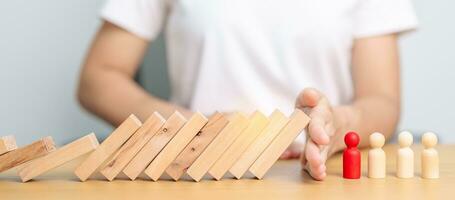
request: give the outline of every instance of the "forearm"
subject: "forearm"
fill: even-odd
[[[159,112],[163,117],[167,117],[177,110],[186,116],[190,114],[188,110],[150,95],[131,78],[119,71],[100,68],[90,68],[90,70],[84,72],[81,76],[80,86],[78,96],[82,106],[100,117],[115,126],[119,125],[128,115],[133,114],[137,116],[143,121],[155,111]]]
[[[397,37],[395,34],[357,39],[354,41],[352,61],[352,71],[354,86],[354,101],[349,105],[335,108],[336,118],[341,121],[338,134],[341,138],[337,140],[337,150],[341,150],[345,147],[343,139],[345,133],[349,130],[356,131],[360,136],[360,147],[364,147],[368,145],[369,141],[369,135],[374,132],[381,132],[387,139],[392,136],[396,128],[400,114],[400,94],[399,57],[397,41]]]
[[[345,147],[343,137],[346,132],[350,130],[356,131],[360,135],[361,141],[359,147],[366,147],[369,143],[368,139],[370,134],[374,132],[381,132],[386,138],[390,138],[394,133],[399,120],[400,112],[400,105],[399,100],[394,100],[393,98],[389,98],[385,96],[372,96],[370,97],[363,97],[356,100],[350,105],[335,107],[334,109],[335,119],[339,120],[337,131],[340,136],[336,141],[335,147],[336,145],[335,151],[339,151]]]
[[[369,135],[374,132],[381,132],[386,138],[390,138],[394,131],[399,120],[400,108],[400,90],[398,48],[395,34],[372,37],[361,38],[354,40],[352,56],[352,70],[351,70],[354,89],[353,101],[346,105],[340,106],[332,106],[327,98],[320,92],[314,89],[306,89],[297,97],[296,107],[302,109],[308,113],[312,119],[308,126],[308,137],[302,158],[302,163],[314,178],[321,181],[326,175],[324,164],[327,158],[336,152],[346,148],[344,141],[344,137],[347,131],[351,130],[357,132],[360,136],[360,147],[364,147],[368,145],[369,141]]]

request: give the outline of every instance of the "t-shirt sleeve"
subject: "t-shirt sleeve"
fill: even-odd
[[[354,14],[354,37],[358,38],[389,34],[396,33],[401,33],[414,30],[416,29],[418,24],[416,15],[411,0],[361,0]]]
[[[167,9],[166,0],[108,0],[101,12],[101,18],[130,32],[140,37],[148,40],[152,40],[160,33],[165,20],[167,15]]]

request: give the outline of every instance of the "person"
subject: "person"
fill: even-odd
[[[152,112],[157,111],[166,117],[177,110],[187,116],[196,110],[208,115],[216,111],[229,113],[238,111],[245,112],[259,110],[267,114],[277,108],[289,115],[295,108],[304,110],[311,118],[306,134],[302,134],[280,158],[284,159],[301,158],[302,166],[315,180],[323,180],[326,176],[325,162],[330,155],[344,148],[343,137],[346,130],[356,130],[363,139],[373,132],[382,132],[388,138],[393,134],[400,117],[400,76],[398,38],[404,33],[415,29],[417,25],[416,17],[410,0],[287,0],[281,1],[257,0],[109,0],[101,12],[102,24],[91,46],[81,72],[78,93],[78,98],[83,107],[115,126],[132,113],[144,121]],[[171,99],[166,101],[146,92],[133,78],[149,46],[162,31],[165,35],[168,67],[171,85]],[[367,146],[368,140],[362,139],[360,146]]]

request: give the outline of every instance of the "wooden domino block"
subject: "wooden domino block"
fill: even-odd
[[[51,152],[55,150],[55,145],[51,137],[45,137],[40,140],[21,148],[12,151],[7,153],[0,156],[0,172],[4,171],[9,169],[20,165],[29,161],[40,157],[46,155]]]
[[[210,117],[207,123],[201,130],[185,148],[178,156],[169,166],[166,170],[166,173],[175,180],[177,180],[185,173],[188,168],[204,150],[210,143],[218,134],[228,123],[228,119],[224,117],[221,113],[217,112]]]
[[[270,144],[258,158],[248,170],[260,180],[265,174],[278,159],[285,150],[304,129],[307,125],[311,119],[302,111],[297,108],[291,116],[290,115],[290,120],[284,128],[280,132]]]
[[[94,133],[85,136],[64,146],[63,147],[52,152],[47,155],[31,161],[23,166],[18,172],[18,174],[21,178],[23,182],[29,181],[39,175],[48,171],[65,163],[74,159],[95,149],[99,146],[98,141]]]
[[[283,113],[276,109],[269,118],[270,123],[265,127],[259,135],[247,149],[240,157],[237,161],[228,171],[238,179],[240,179],[243,175],[260,155],[268,146],[272,141],[279,133],[283,127],[287,124],[289,120]]]
[[[151,162],[158,154],[164,147],[175,135],[183,126],[187,120],[177,111],[172,115],[171,115],[165,123],[160,129],[135,156],[123,170],[123,173],[127,176],[132,180],[135,180],[139,175]]]
[[[165,120],[161,115],[156,112],[154,112],[135,133],[131,137],[117,152],[107,163],[104,168],[100,171],[102,175],[106,177],[111,182],[131,160],[141,149],[158,131],[162,127],[165,122]]]
[[[190,177],[196,181],[200,181],[201,179],[206,173],[210,168],[234,141],[247,126],[250,120],[244,115],[240,113],[236,113],[229,119],[229,123],[225,127],[211,143],[207,147],[188,169],[187,173]]]
[[[87,157],[76,169],[74,173],[78,176],[81,181],[87,180],[90,175],[98,168],[116,151],[140,128],[142,124],[138,118],[134,115],[130,115],[125,121],[104,140],[98,148]]]
[[[268,118],[261,113],[257,111],[257,112],[253,113],[250,119],[250,123],[248,126],[241,134],[222,155],[214,164],[210,169],[209,172],[210,175],[217,180],[220,180],[224,175],[233,165],[242,154],[261,132],[265,128],[269,122]]]
[[[180,130],[175,136],[163,149],[144,171],[146,175],[150,178],[155,181],[159,179],[159,178],[165,170],[172,162],[178,155],[188,144],[207,122],[208,121],[206,117],[199,113],[195,113],[188,121]]]
[[[0,155],[1,155],[10,151],[17,149],[16,141],[14,136],[10,135],[6,136],[4,136],[0,138]]]

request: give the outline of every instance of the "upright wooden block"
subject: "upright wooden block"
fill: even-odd
[[[214,164],[209,170],[209,174],[217,180],[220,180],[224,175],[233,165],[249,146],[257,137],[261,132],[265,128],[269,122],[266,116],[259,112],[254,112],[250,119],[250,123],[248,126],[241,134],[222,155]]]
[[[125,121],[104,140],[98,148],[87,157],[76,169],[74,173],[78,176],[81,181],[87,180],[92,173],[98,168],[116,151],[140,128],[142,124],[138,118],[134,115],[130,115]]]
[[[4,171],[9,169],[20,165],[29,161],[40,157],[46,155],[51,152],[55,150],[55,145],[51,137],[45,137],[40,140],[21,148],[12,151],[7,153],[0,156],[0,172]]]
[[[144,171],[146,175],[156,182],[165,170],[178,155],[199,132],[203,126],[209,121],[203,115],[199,113],[195,113],[188,121],[164,148],[150,164]]]
[[[172,115],[171,115],[165,123],[160,129],[146,144],[136,155],[123,170],[123,173],[128,176],[131,180],[135,180],[140,174],[151,162],[158,154],[164,147],[175,135],[183,126],[187,120],[177,111]]]
[[[304,129],[307,125],[311,119],[307,115],[297,108],[291,116],[290,115],[290,120],[284,128],[280,132],[249,169],[249,171],[258,178],[261,179],[265,174],[278,159],[285,150]]]
[[[260,155],[268,146],[272,141],[279,133],[283,127],[287,124],[289,120],[283,113],[278,110],[276,110],[270,115],[269,119],[270,123],[263,129],[259,135],[247,149],[239,158],[235,164],[228,171],[238,179],[240,179],[243,175]]]
[[[21,178],[23,182],[29,181],[39,175],[48,171],[65,163],[74,159],[95,149],[99,146],[98,141],[94,133],[90,133],[92,134],[87,135],[48,154],[40,158],[33,160],[26,164],[20,170],[19,168],[18,174]]]
[[[0,138],[0,155],[1,155],[10,151],[17,149],[16,141],[14,136],[10,135],[6,136],[4,136]]]
[[[201,130],[185,148],[178,156],[169,166],[166,170],[166,173],[175,180],[178,180],[182,175],[204,150],[210,143],[218,134],[228,123],[228,119],[224,117],[221,113],[217,112],[210,117],[207,123]]]
[[[229,123],[225,127],[211,143],[207,147],[188,169],[187,173],[190,177],[196,181],[200,181],[200,180],[206,173],[210,168],[234,141],[248,125],[249,119],[244,115],[240,113],[236,113],[229,119]]]
[[[158,113],[154,112],[135,133],[131,137],[117,152],[107,163],[104,168],[100,172],[111,182],[131,160],[141,149],[158,131],[162,127],[166,120]]]

